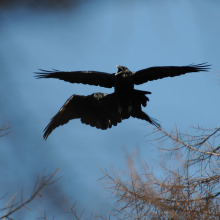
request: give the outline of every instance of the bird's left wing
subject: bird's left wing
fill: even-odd
[[[114,74],[104,73],[106,72],[90,71],[71,71],[67,72],[55,70],[51,71],[39,69],[39,70],[43,72],[36,72],[36,78],[55,78],[66,81],[72,83],[79,83],[92,85],[104,87],[108,88],[112,88],[114,85]]]
[[[146,83],[146,82],[155,80],[160,79],[167,77],[172,77],[181,75],[187,73],[192,72],[207,71],[209,68],[211,66],[205,63],[201,63],[203,64],[193,65],[193,64],[186,66],[170,66],[152,67],[140,70],[134,73],[134,78],[133,76],[134,82],[134,84],[138,85],[141,84]]]
[[[76,95],[72,95],[64,104],[59,111],[51,120],[44,130],[44,133],[43,138],[46,140],[52,131],[56,128],[69,122],[69,120],[79,118],[81,117],[81,114],[88,108],[85,108],[85,96]]]
[[[55,116],[51,120],[44,130],[43,138],[46,140],[53,130],[60,126],[65,124],[69,122],[70,120],[75,119],[81,119],[82,124],[83,123],[99,129],[105,130],[112,127],[113,124],[115,126],[122,121],[119,113],[117,111],[117,101],[116,103],[117,98],[115,93],[109,95],[102,93],[94,93],[87,96],[76,95],[72,95],[64,104]]]

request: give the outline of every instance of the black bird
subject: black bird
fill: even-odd
[[[43,138],[46,140],[52,131],[56,128],[69,122],[69,120],[80,118],[82,123],[104,130],[112,127],[112,125],[116,126],[117,124],[122,122],[122,120],[132,117],[144,120],[159,128],[160,126],[155,120],[142,111],[141,105],[146,107],[147,103],[149,100],[146,94],[150,94],[150,92],[142,91],[138,90],[134,90],[131,97],[131,103],[132,108],[130,112],[126,111],[118,112],[118,98],[116,93],[109,94],[101,93],[94,93],[91,95],[86,96],[76,95],[72,95],[65,103],[61,108],[57,114],[52,118],[50,122],[44,130]],[[121,104],[122,110],[127,107],[127,103],[122,100]]]
[[[210,65],[204,63],[196,65],[192,64],[187,66],[168,66],[152,67],[140,70],[135,72],[131,72],[127,67],[123,66],[116,66],[119,72],[110,74],[109,73],[94,71],[74,71],[66,72],[60,71],[53,69],[53,71],[50,71],[39,69],[43,72],[37,72],[36,78],[56,78],[72,83],[79,83],[99,86],[103,87],[110,88],[114,87],[118,100],[118,111],[121,113],[122,110],[121,105],[122,100],[127,100],[127,111],[131,111],[131,97],[134,90],[134,85],[137,85],[145,83],[149,81],[160,79],[167,77],[172,77],[181,75],[187,73],[192,72],[207,71]]]

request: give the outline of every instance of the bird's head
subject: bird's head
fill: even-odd
[[[124,72],[122,73],[130,72],[130,71],[127,67],[118,65],[116,66],[118,69],[118,73],[117,71],[116,75],[121,73]]]

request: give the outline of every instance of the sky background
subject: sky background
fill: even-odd
[[[42,140],[43,130],[64,103],[72,94],[89,95],[95,92],[113,93],[113,89],[109,89],[93,86],[72,84],[54,79],[34,79],[34,74],[39,68],[49,70],[53,68],[65,71],[86,70],[93,70],[113,73],[117,71],[116,65],[123,65],[134,71],[153,66],[178,66],[207,62],[212,65],[210,72],[191,73],[173,78],[168,78],[150,82],[134,87],[142,90],[151,91],[150,100],[147,107],[142,109],[150,116],[156,118],[165,130],[169,132],[177,125],[179,130],[183,132],[192,132],[187,125],[200,125],[206,128],[219,127],[219,84],[215,73],[220,73],[219,55],[220,51],[220,2],[215,0],[209,1],[202,0],[156,1],[134,1],[130,0],[112,1],[73,1],[58,1],[46,4],[29,0],[21,2],[20,6],[11,1],[7,4],[0,4],[0,127],[7,123],[10,128],[11,133],[0,140],[0,198],[8,193],[5,198],[0,200],[0,208],[4,207],[8,200],[18,191],[18,200],[23,187],[25,200],[32,193],[37,177],[46,168],[46,174],[52,173],[58,168],[62,169],[58,175],[62,177],[58,182],[43,190],[43,204],[36,200],[28,206],[33,211],[23,210],[15,215],[14,219],[36,219],[41,216],[35,206],[46,212],[49,219],[56,215],[55,219],[68,219],[69,216],[63,213],[63,208],[67,208],[63,200],[63,195],[71,205],[77,200],[76,209],[80,212],[85,207],[84,217],[88,218],[94,209],[103,214],[108,215],[109,208],[107,204],[112,204],[116,201],[105,191],[99,180],[103,175],[97,165],[113,174],[118,174],[122,169],[126,169],[126,155],[137,150],[139,162],[145,160],[155,172],[159,171],[158,161],[163,159],[149,142],[154,136],[145,136],[153,131],[153,127],[143,121],[131,118],[108,130],[102,131],[84,124],[77,120],[70,121],[67,125],[58,128],[52,132],[47,141]]]

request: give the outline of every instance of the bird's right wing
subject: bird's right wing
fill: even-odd
[[[140,70],[134,73],[134,84],[138,85],[140,84],[147,83],[145,82],[161,79],[167,77],[172,77],[179,76],[190,72],[194,72],[207,71],[209,68],[211,66],[205,63],[203,63],[196,65],[192,64],[187,66],[166,66],[152,67]]]
[[[36,78],[55,78],[66,81],[72,83],[79,83],[92,85],[104,87],[108,88],[112,88],[114,85],[114,74],[104,73],[106,72],[88,71],[70,71],[68,72],[55,70],[51,71],[39,69],[39,70],[43,72],[36,72]]]

